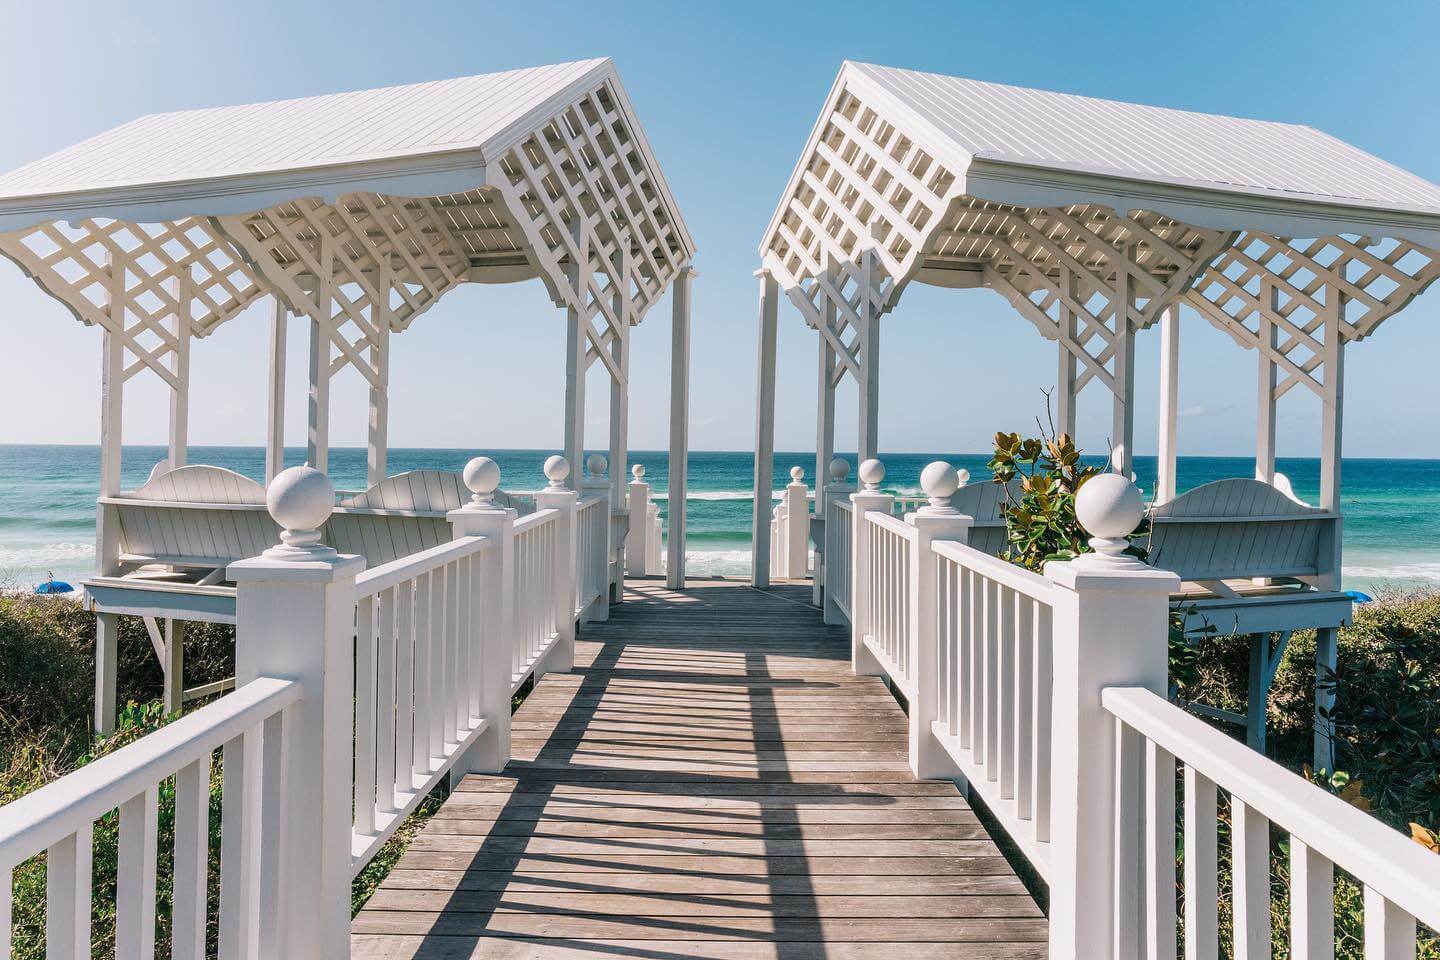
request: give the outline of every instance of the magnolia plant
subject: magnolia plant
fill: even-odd
[[[1003,515],[1006,520],[1008,548],[1004,559],[1037,572],[1047,560],[1070,559],[1088,550],[1087,537],[1075,516],[1075,495],[1086,480],[1101,472],[1097,466],[1081,464],[1081,455],[1068,433],[1053,435],[1042,428],[1039,438],[1023,438],[1017,433],[996,433],[994,453],[988,464],[994,480],[1004,491]],[[1013,493],[1011,484],[1018,476],[1020,480],[1018,497]]]

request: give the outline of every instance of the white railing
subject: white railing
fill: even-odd
[[[633,576],[661,576],[664,572],[663,533],[658,504],[654,501],[650,484],[644,481],[645,469],[642,464],[632,466],[632,479],[626,490],[629,521],[625,534],[624,564],[626,574]]]
[[[1290,870],[1290,956],[1299,960],[1335,957],[1334,868],[1350,874],[1364,889],[1364,956],[1369,960],[1412,960],[1416,955],[1416,921],[1440,930],[1440,863],[1436,856],[1364,812],[1300,778],[1152,692],[1141,688],[1110,687],[1102,692],[1103,707],[1118,721],[1120,742],[1115,785],[1115,822],[1120,825],[1115,883],[1134,894],[1119,919],[1121,930],[1133,932],[1127,946],[1134,956],[1174,955],[1176,936],[1176,764],[1183,764],[1182,825],[1185,856],[1181,887],[1185,900],[1184,933],[1187,957],[1217,957],[1219,930],[1218,791],[1228,794],[1234,956],[1268,958],[1271,935],[1271,827],[1288,834]]]
[[[849,487],[835,489],[827,505],[828,514],[824,528],[825,544],[823,552],[824,604],[826,623],[847,625],[851,619],[853,515],[853,505],[848,501]]]
[[[1047,873],[1050,840],[1052,651],[1054,584],[1047,578],[954,541],[934,541],[931,561],[936,587],[936,717],[931,726],[936,739],[1042,875]]]
[[[915,535],[915,528],[885,513],[869,512],[862,516],[867,527],[864,538],[867,555],[864,567],[866,582],[863,588],[869,598],[856,625],[861,641],[907,698],[912,698],[915,680],[910,655],[909,599],[912,570],[911,544]]]
[[[557,637],[560,625],[554,601],[557,547],[556,538],[559,510],[542,509],[518,521],[514,527],[514,554],[515,574],[514,593],[515,627],[510,647],[513,687],[517,689]]]
[[[495,668],[481,655],[485,648],[483,601],[488,565],[499,563],[493,538],[467,536],[366,571],[356,578],[354,809],[351,870],[358,873],[450,768],[451,761],[485,730],[486,721],[480,709],[480,671]]]
[[[577,506],[576,524],[577,590],[576,615],[587,619],[592,608],[604,599],[608,586],[608,539],[610,524],[608,497],[589,495],[580,500]]]
[[[46,855],[46,957],[90,957],[92,946],[92,863],[95,821],[119,808],[115,917],[115,956],[146,957],[154,955],[158,859],[172,853],[156,849],[161,785],[173,777],[174,827],[171,916],[172,956],[199,959],[206,956],[212,753],[222,749],[219,947],[221,957],[278,956],[273,937],[259,919],[273,916],[283,903],[282,860],[286,831],[284,780],[299,773],[288,761],[287,739],[294,720],[290,708],[301,698],[301,684],[285,679],[259,678],[131,744],[0,808],[0,957],[11,957],[13,870],[41,852]]]

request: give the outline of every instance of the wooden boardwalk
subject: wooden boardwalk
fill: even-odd
[[[851,676],[847,636],[808,605],[808,586],[780,586],[767,595],[731,581],[696,584],[681,594],[646,580],[633,581],[609,621],[585,626],[574,674],[548,674],[514,717],[514,759],[504,775],[466,777],[353,923],[354,955],[361,958],[573,958],[610,956],[731,960],[886,958],[890,960],[1044,957],[1046,924],[1036,905],[952,784],[913,781],[905,761],[905,717],[880,680]]]

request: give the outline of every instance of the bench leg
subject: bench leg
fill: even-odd
[[[114,732],[117,718],[116,697],[117,653],[119,633],[119,620],[117,615],[100,613],[96,618],[96,660],[95,665],[94,732],[100,736],[106,736]]]
[[[185,623],[172,617],[166,621],[165,632],[165,659],[162,665],[164,669],[164,710],[167,715],[178,712],[182,709],[184,693],[184,639]]]
[[[1316,665],[1316,687],[1315,696],[1316,706],[1313,769],[1334,771],[1333,723],[1324,716],[1333,708],[1334,700],[1332,681],[1338,661],[1337,628],[1317,628],[1315,653]],[[1322,691],[1322,686],[1330,688]]]
[[[1267,680],[1270,673],[1268,667],[1270,638],[1268,633],[1249,634],[1250,651],[1246,715],[1246,741],[1248,746],[1263,754],[1266,749],[1266,733],[1269,684]]]

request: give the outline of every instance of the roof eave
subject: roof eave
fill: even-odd
[[[978,199],[1024,207],[1049,207],[1090,202],[1108,206],[1123,214],[1138,210],[1159,213],[1198,227],[1225,230],[1251,228],[1286,237],[1314,237],[1343,234],[1402,239],[1433,248],[1440,247],[1440,210],[1378,204],[1366,201],[1296,193],[1283,193],[1239,186],[1220,188],[1188,182],[1132,178],[1082,169],[1039,165],[975,156],[964,175],[963,193]]]
[[[188,217],[244,214],[305,197],[333,198],[350,193],[373,192],[396,196],[419,197],[459,193],[485,186],[486,167],[481,150],[471,149],[296,169],[276,170],[162,183],[117,186],[62,193],[0,198],[0,234],[46,222],[95,218],[120,220],[134,223],[172,221]]]

